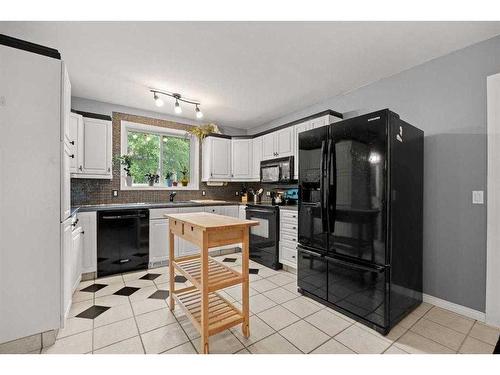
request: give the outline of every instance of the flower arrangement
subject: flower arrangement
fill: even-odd
[[[154,173],[146,173],[145,176],[147,180],[148,180],[149,186],[154,186],[154,183],[158,183],[159,181],[159,175],[153,172]]]
[[[216,133],[220,134],[220,130],[216,124],[211,123],[209,124],[203,125],[196,127],[191,128],[188,132],[189,133],[195,136],[201,141],[209,134],[212,133]]]

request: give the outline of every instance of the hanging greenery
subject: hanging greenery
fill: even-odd
[[[191,128],[188,132],[193,135],[196,136],[201,142],[208,134],[212,133],[215,133],[220,134],[220,130],[216,124],[211,123],[209,124],[203,125],[196,127]]]

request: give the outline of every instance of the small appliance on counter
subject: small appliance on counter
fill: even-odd
[[[275,190],[271,192],[271,200],[273,205],[296,205],[298,201],[298,190],[297,188],[289,189],[285,189],[279,188],[281,189],[275,189]]]

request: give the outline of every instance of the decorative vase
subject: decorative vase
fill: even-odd
[[[149,186],[153,187],[154,185],[155,180],[154,182],[154,180],[150,180],[148,181],[149,185]]]
[[[182,180],[181,178],[181,182],[182,186],[186,187],[188,184],[189,180],[187,178],[183,178]]]
[[[178,182],[177,181],[173,181],[173,185],[175,188],[178,184]]]
[[[126,181],[126,186],[130,186],[128,187],[132,186],[132,176],[127,175],[125,179]]]
[[[173,180],[171,179],[166,179],[166,185],[169,187],[171,187],[173,183]]]

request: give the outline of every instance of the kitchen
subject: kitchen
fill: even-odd
[[[464,34],[459,47],[444,36],[436,43],[448,46],[445,52],[423,55],[404,70],[402,63],[378,80],[373,79],[351,93],[314,97],[314,101],[251,116],[234,121],[237,111],[227,114],[225,108],[172,91],[164,84],[143,84],[114,101],[104,99],[106,88],[96,84],[107,70],[104,66],[94,77],[85,67],[91,59],[82,55],[71,39],[85,41],[84,25],[66,22],[59,25],[1,22],[0,51],[4,64],[1,98],[7,126],[1,145],[2,185],[2,285],[18,285],[26,290],[38,286],[27,298],[9,290],[3,295],[0,353],[91,354],[216,354],[325,354],[494,353],[499,334],[495,311],[487,309],[491,293],[486,278],[486,208],[482,197],[486,187],[485,157],[474,157],[486,141],[485,130],[458,132],[475,115],[485,117],[486,87],[478,84],[500,69],[494,62],[500,42],[498,23],[470,25],[435,23],[436,30],[445,27]],[[193,310],[181,295],[200,288],[219,303],[213,310],[206,296],[210,318],[235,319],[208,334],[203,301]],[[121,25],[92,24],[89,30],[112,42]],[[427,28],[409,24],[383,26],[388,40],[406,27],[427,36]],[[458,112],[453,89],[459,103],[470,98],[469,87],[482,93],[483,99]],[[35,190],[20,174],[37,164],[29,180],[39,182]],[[300,26],[267,25],[283,35]],[[24,280],[18,280],[16,263],[31,270]],[[220,290],[203,279],[205,265],[208,281],[220,274]],[[450,67],[471,67],[471,76],[464,77]],[[165,23],[144,26],[143,32],[171,27]],[[200,32],[194,22],[180,25],[187,32]],[[127,85],[115,76],[107,83],[121,89]],[[202,26],[219,35],[226,33],[215,24]],[[454,178],[464,163],[471,175]],[[24,102],[33,104],[35,111],[19,111]],[[438,106],[435,99],[447,96],[448,100]],[[21,151],[14,139],[24,139]],[[238,235],[228,232],[233,227],[241,229]],[[248,105],[240,113],[254,112]],[[294,96],[302,98],[296,86]]]

